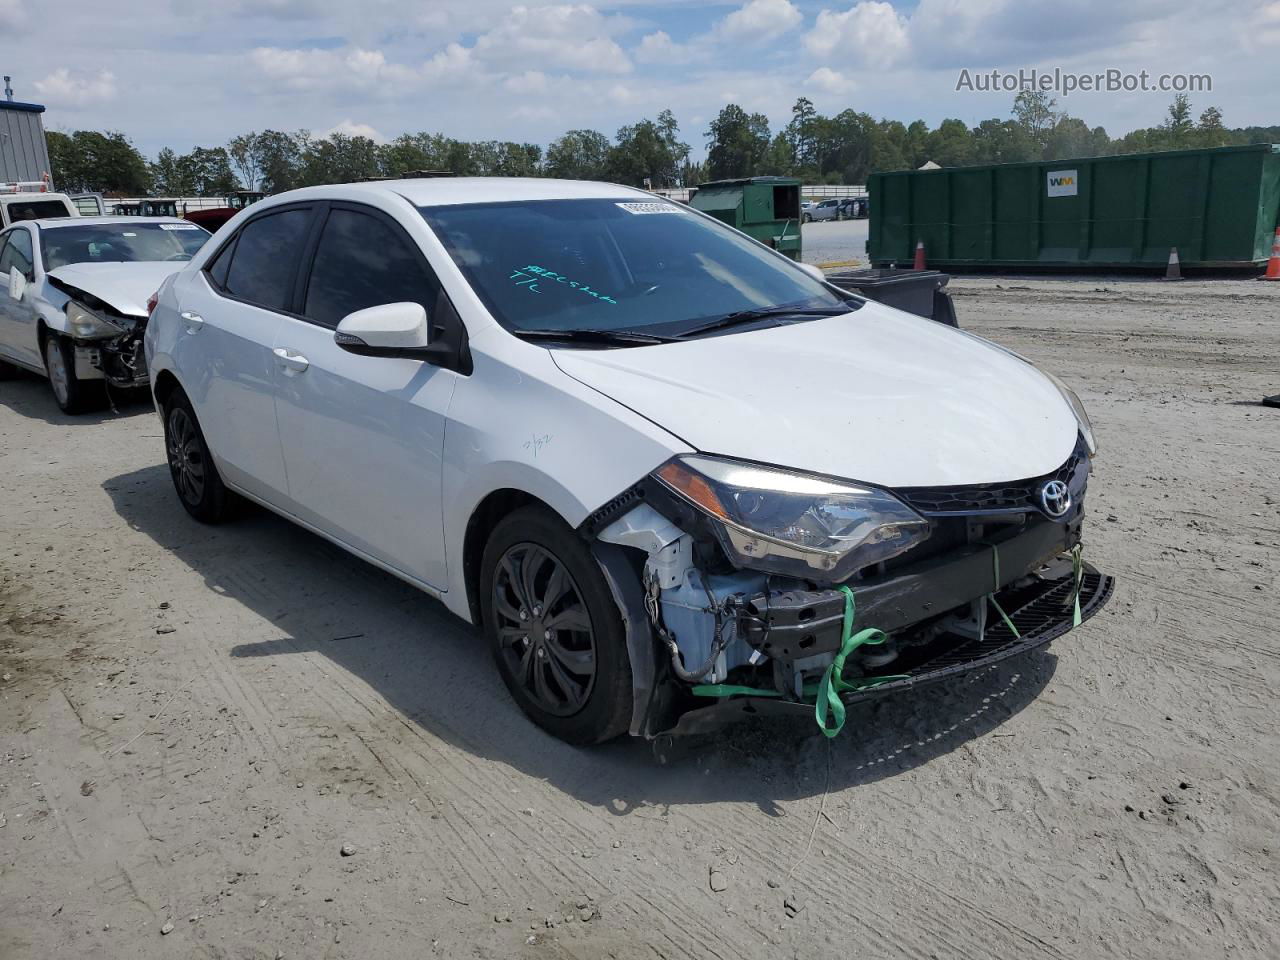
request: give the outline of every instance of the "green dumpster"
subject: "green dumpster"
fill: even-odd
[[[691,206],[721,220],[797,261],[801,258],[800,202],[800,179],[785,177],[756,177],[709,182],[699,185],[690,202]]]
[[[1280,145],[1255,145],[1026,163],[873,174],[867,182],[872,204],[867,254],[874,265],[911,263],[918,240],[923,240],[929,267],[1164,268],[1174,246],[1184,267],[1259,267],[1268,259],[1280,211]]]

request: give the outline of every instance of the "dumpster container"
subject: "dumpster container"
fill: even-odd
[[[949,275],[932,270],[919,271],[903,269],[864,269],[827,274],[827,281],[843,289],[851,291],[886,305],[952,326],[958,326],[951,294],[945,289],[950,279]]]
[[[709,182],[699,185],[689,202],[691,206],[721,220],[797,261],[801,260],[800,199],[801,180],[787,177],[756,177]]]
[[[1176,247],[1183,267],[1259,267],[1266,261],[1280,212],[1280,145],[1254,145],[1054,161],[873,174],[868,181],[871,205],[868,252],[872,265],[911,262],[917,240],[924,240],[929,265],[939,267],[1166,268],[1170,247]]]

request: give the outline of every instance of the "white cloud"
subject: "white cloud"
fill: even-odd
[[[856,86],[854,80],[842,73],[824,66],[817,69],[806,79],[806,85],[813,87],[825,93],[834,94],[845,94],[851,92]]]
[[[351,118],[346,118],[320,135],[321,139],[329,137],[335,134],[341,134],[348,137],[363,137],[380,144],[388,142],[388,138],[375,128],[367,124],[354,122]]]
[[[685,63],[695,58],[696,53],[692,45],[676,43],[665,31],[659,30],[644,36],[634,52],[635,59],[639,62],[649,64],[670,64]]]
[[[528,94],[545,93],[548,89],[548,79],[547,75],[539,71],[530,70],[520,74],[510,76],[505,80],[503,85],[505,89],[511,92],[521,94]]]
[[[26,18],[23,4],[18,0],[0,0],[0,31],[5,30],[16,31],[25,24]]]
[[[93,75],[72,73],[66,68],[59,68],[41,80],[35,81],[34,86],[42,98],[50,105],[56,106],[77,107],[114,100],[117,95],[115,77],[112,72],[104,69]]]
[[[891,66],[905,57],[909,46],[907,19],[898,13],[890,3],[879,0],[863,0],[842,13],[824,10],[819,13],[814,27],[804,40],[810,52],[824,58],[836,55],[841,59],[881,68]]]
[[[764,40],[774,38],[795,28],[803,21],[803,15],[790,0],[750,0],[739,9],[729,14],[716,25],[715,32],[721,38],[733,40]]]
[[[496,27],[478,37],[472,50],[475,56],[500,65],[533,63],[589,72],[624,73],[632,71],[632,63],[613,37],[630,29],[632,22],[623,17],[602,15],[593,7],[584,4],[538,7],[514,6]]]

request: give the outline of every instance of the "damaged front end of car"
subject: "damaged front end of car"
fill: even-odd
[[[69,298],[63,308],[65,319],[64,333],[70,338],[75,351],[76,373],[80,379],[102,379],[112,386],[126,389],[145,386],[149,381],[143,340],[148,317],[125,312],[86,290],[74,286],[51,275],[50,283]]]
[[[1093,439],[1082,434],[1070,458],[1049,475],[1011,483],[889,490],[698,454],[675,458],[588,518],[579,530],[593,545],[627,625],[636,699],[630,732],[645,736],[704,731],[753,714],[793,714],[813,716],[826,734],[835,735],[844,721],[844,705],[954,677],[1047,644],[1097,612],[1112,594],[1113,582],[1081,558],[1081,527]]]

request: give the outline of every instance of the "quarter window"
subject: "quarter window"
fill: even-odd
[[[304,313],[309,319],[328,327],[335,327],[348,314],[368,307],[397,302],[417,302],[430,312],[435,308],[439,284],[407,237],[380,218],[338,207],[330,212],[321,235],[308,285]]]
[[[289,308],[299,252],[305,240],[311,214],[310,209],[294,209],[265,215],[250,222],[240,231],[223,284],[226,292],[237,298],[268,309],[285,310]]]

